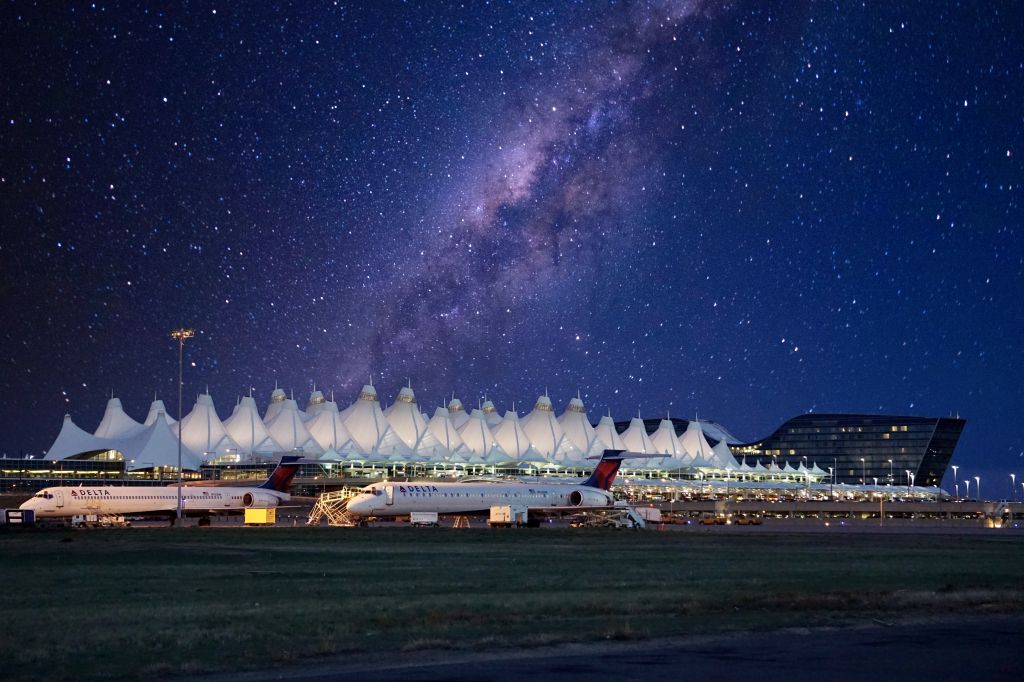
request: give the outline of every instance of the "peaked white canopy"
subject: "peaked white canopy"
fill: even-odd
[[[703,433],[697,420],[693,420],[688,423],[687,428],[681,439],[681,443],[684,449],[696,460],[705,462],[707,467],[713,467],[726,468],[726,462],[718,460],[713,452],[711,447]],[[701,464],[695,463],[696,466],[702,466]]]
[[[465,424],[459,430],[459,434],[465,445],[469,456],[475,455],[481,458],[487,457],[496,443],[493,435],[486,422],[485,416],[481,410],[474,408]]]
[[[513,459],[517,460],[526,455],[532,446],[528,437],[523,429],[518,416],[515,412],[508,410],[505,414],[503,419],[493,431],[494,439],[505,453]]]
[[[493,402],[485,398],[480,409],[484,413],[486,421],[489,427],[493,428],[502,422],[502,417],[498,412]]]
[[[144,426],[151,426],[158,416],[162,417],[169,425],[174,425],[177,421],[170,417],[166,408],[162,400],[154,399],[144,422]]]
[[[130,437],[142,431],[145,427],[127,415],[123,409],[120,399],[112,396],[108,401],[103,417],[95,432],[96,436],[103,438],[117,438]]]
[[[456,453],[462,450],[466,449],[464,444],[449,416],[447,408],[438,406],[427,425],[431,432],[441,445],[450,453]]]
[[[463,405],[459,399],[453,397],[447,408],[449,415],[449,417],[457,430],[459,430],[465,425],[469,418],[469,414],[467,414]]]
[[[287,399],[287,395],[284,390],[275,385],[275,389],[271,393],[269,404],[263,418],[265,423],[269,422],[277,413],[281,409],[283,402]]]
[[[308,454],[319,454],[324,450],[312,437],[307,429],[299,411],[296,401],[292,399],[285,399],[274,417],[266,422],[266,429],[275,442],[280,445],[282,451],[288,452],[299,449]]]
[[[326,451],[319,459],[323,459],[333,449],[339,456],[355,448],[352,438],[341,418],[336,402],[327,400],[318,411],[317,415],[309,421],[305,425],[312,438]]]
[[[199,395],[191,412],[181,420],[181,436],[183,444],[190,449],[207,457],[217,457],[239,452],[239,446],[231,439],[216,412],[212,398],[207,392]]]
[[[583,452],[566,438],[561,425],[555,417],[551,400],[547,395],[543,395],[538,398],[533,410],[522,420],[523,430],[536,450],[542,454],[548,461],[563,464],[578,464],[583,456]]]
[[[598,425],[595,430],[598,437],[611,449],[623,450],[628,449],[617,431],[613,418],[609,414],[601,417]]]
[[[109,439],[100,438],[83,430],[75,424],[69,414],[65,414],[60,431],[55,440],[46,452],[45,460],[58,460],[84,453],[116,449],[114,442]]]
[[[266,454],[287,451],[273,439],[259,415],[256,403],[252,396],[244,396],[240,401],[229,418],[224,423],[225,430],[238,447],[240,454],[251,454],[255,453]]]
[[[643,421],[638,417],[632,418],[628,427],[621,435],[622,442],[628,450],[632,452],[649,453],[655,453],[655,448],[647,432]]]
[[[712,449],[715,461],[720,463],[727,469],[735,470],[740,468],[734,456],[725,440],[720,440]]]
[[[379,405],[379,398],[375,388],[368,383],[362,389],[356,401],[340,413],[342,419],[353,440],[363,453],[367,454],[375,452],[381,438],[388,429],[388,424]]]
[[[178,451],[177,426],[171,427],[164,419],[156,419],[153,424],[134,436],[120,440],[116,449],[122,453],[126,464],[126,470],[136,470],[158,468],[156,467],[177,469]],[[182,470],[198,471],[203,461],[201,456],[183,444],[181,451]]]
[[[654,433],[649,436],[653,447],[653,451],[666,456],[677,459],[690,459],[685,456],[685,452],[675,433],[675,427],[669,419],[662,419]]]
[[[304,411],[300,413],[304,420],[308,421],[314,417],[320,412],[327,401],[322,391],[316,389],[314,384],[314,386]]]

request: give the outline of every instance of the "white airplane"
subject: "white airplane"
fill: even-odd
[[[20,509],[33,509],[37,518],[55,518],[82,515],[160,516],[174,518],[177,510],[177,486],[158,487],[154,486],[62,486],[45,488],[21,505]],[[276,508],[284,501],[290,500],[289,488],[299,466],[300,456],[286,455],[264,483],[257,486],[229,486],[220,487],[183,485],[181,489],[183,515],[206,517],[218,513],[240,513],[246,508]]]
[[[619,450],[605,450],[590,477],[580,484],[505,482],[412,482],[408,483],[392,482],[374,484],[365,487],[347,503],[346,510],[356,517],[404,516],[416,512],[435,512],[439,514],[456,514],[484,512],[495,506],[519,506],[537,510],[556,511],[570,511],[581,508],[601,508],[614,506],[613,494],[609,490],[621,465],[622,459],[647,456],[639,453],[629,453]]]

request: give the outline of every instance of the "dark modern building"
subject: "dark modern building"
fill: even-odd
[[[884,483],[907,484],[912,475],[915,485],[940,485],[966,422],[962,419],[887,415],[827,414],[805,414],[789,420],[768,437],[754,443],[729,445],[737,459],[744,458],[749,465],[757,461],[764,465],[789,463],[795,466],[816,464],[822,469],[834,468],[837,482],[856,483]]]

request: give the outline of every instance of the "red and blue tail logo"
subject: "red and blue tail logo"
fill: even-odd
[[[299,466],[298,462],[303,457],[294,455],[284,455],[278,465],[265,482],[257,487],[261,488],[274,490],[279,492],[288,493],[293,479],[298,471]]]
[[[622,450],[605,450],[590,477],[581,484],[584,486],[594,487],[604,490],[609,490],[622,463]]]

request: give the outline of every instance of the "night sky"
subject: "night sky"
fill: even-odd
[[[454,393],[470,406],[484,395],[523,414],[547,388],[559,411],[579,388],[591,414],[706,416],[750,441],[767,435],[785,419],[810,410],[964,416],[969,422],[955,457],[963,476],[1023,475],[1024,331],[1021,160],[1024,153],[1024,11],[1009,2],[481,2],[172,4],[142,10],[131,3],[5,2],[0,10],[0,311],[0,451],[38,453],[50,445],[67,410],[87,431],[97,427],[111,389],[140,421],[156,391],[175,412],[176,345],[168,331],[184,324],[200,330],[186,348],[186,411],[208,383],[223,419],[251,386],[262,406],[276,381],[304,404],[314,382],[348,405],[372,375],[386,404],[409,377],[425,412]]]

